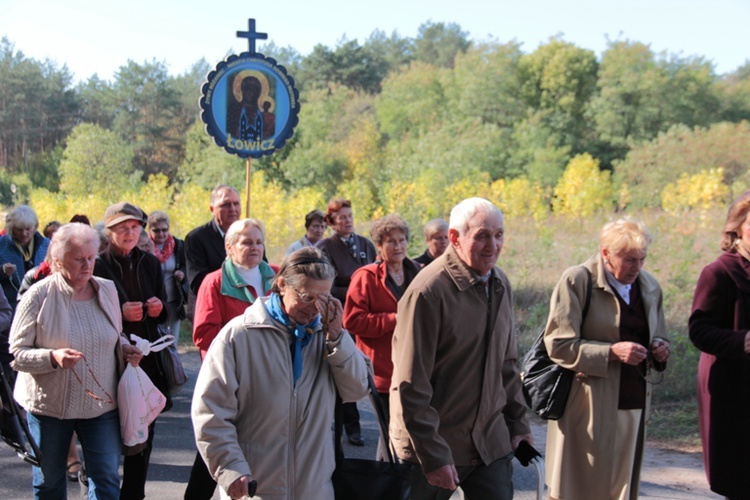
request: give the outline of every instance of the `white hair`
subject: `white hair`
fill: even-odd
[[[50,243],[49,252],[50,257],[54,260],[62,260],[65,254],[74,246],[83,246],[90,243],[97,250],[101,241],[98,232],[88,225],[81,223],[69,223],[61,226],[55,234]]]
[[[496,213],[502,218],[503,216],[502,212],[499,208],[489,201],[484,198],[474,197],[463,200],[452,209],[450,215],[449,228],[458,231],[459,235],[464,235],[468,229],[469,222],[473,217],[479,213],[491,214]]]

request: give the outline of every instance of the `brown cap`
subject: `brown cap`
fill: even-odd
[[[122,222],[129,220],[137,220],[142,226],[146,227],[146,217],[143,211],[139,208],[127,202],[122,202],[109,206],[105,213],[105,227],[110,228]]]

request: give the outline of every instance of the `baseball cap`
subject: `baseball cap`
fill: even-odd
[[[146,217],[143,211],[136,206],[126,202],[122,202],[109,206],[105,213],[105,227],[110,228],[122,222],[129,220],[137,220],[142,226],[146,227]]]

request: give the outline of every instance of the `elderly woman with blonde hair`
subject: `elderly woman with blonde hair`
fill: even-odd
[[[544,340],[550,359],[576,373],[563,415],[558,421],[549,421],[546,453],[549,496],[555,499],[605,498],[612,499],[637,499],[638,486],[652,385],[659,377],[653,372],[665,370],[669,347],[660,286],[651,275],[642,270],[652,238],[642,222],[622,219],[606,224],[601,230],[598,252],[584,263],[566,270],[553,291]]]

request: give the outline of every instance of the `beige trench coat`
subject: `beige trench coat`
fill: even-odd
[[[601,257],[598,253],[583,264],[591,272],[592,288],[590,305],[581,336],[581,317],[586,295],[587,278],[582,266],[577,266],[566,270],[552,294],[549,317],[545,335],[545,344],[552,360],[578,373],[571,389],[563,417],[557,421],[549,421],[546,452],[546,480],[551,498],[576,500],[585,498],[608,499],[610,494],[610,479],[613,473],[613,455],[619,396],[620,362],[609,361],[609,349],[612,344],[619,341],[620,305],[606,278]],[[662,306],[662,291],[652,275],[642,271],[638,279],[647,316],[651,341],[656,337],[668,338]],[[646,422],[649,410],[652,385],[647,383],[646,406],[642,420],[632,479],[631,498],[637,498]]]

